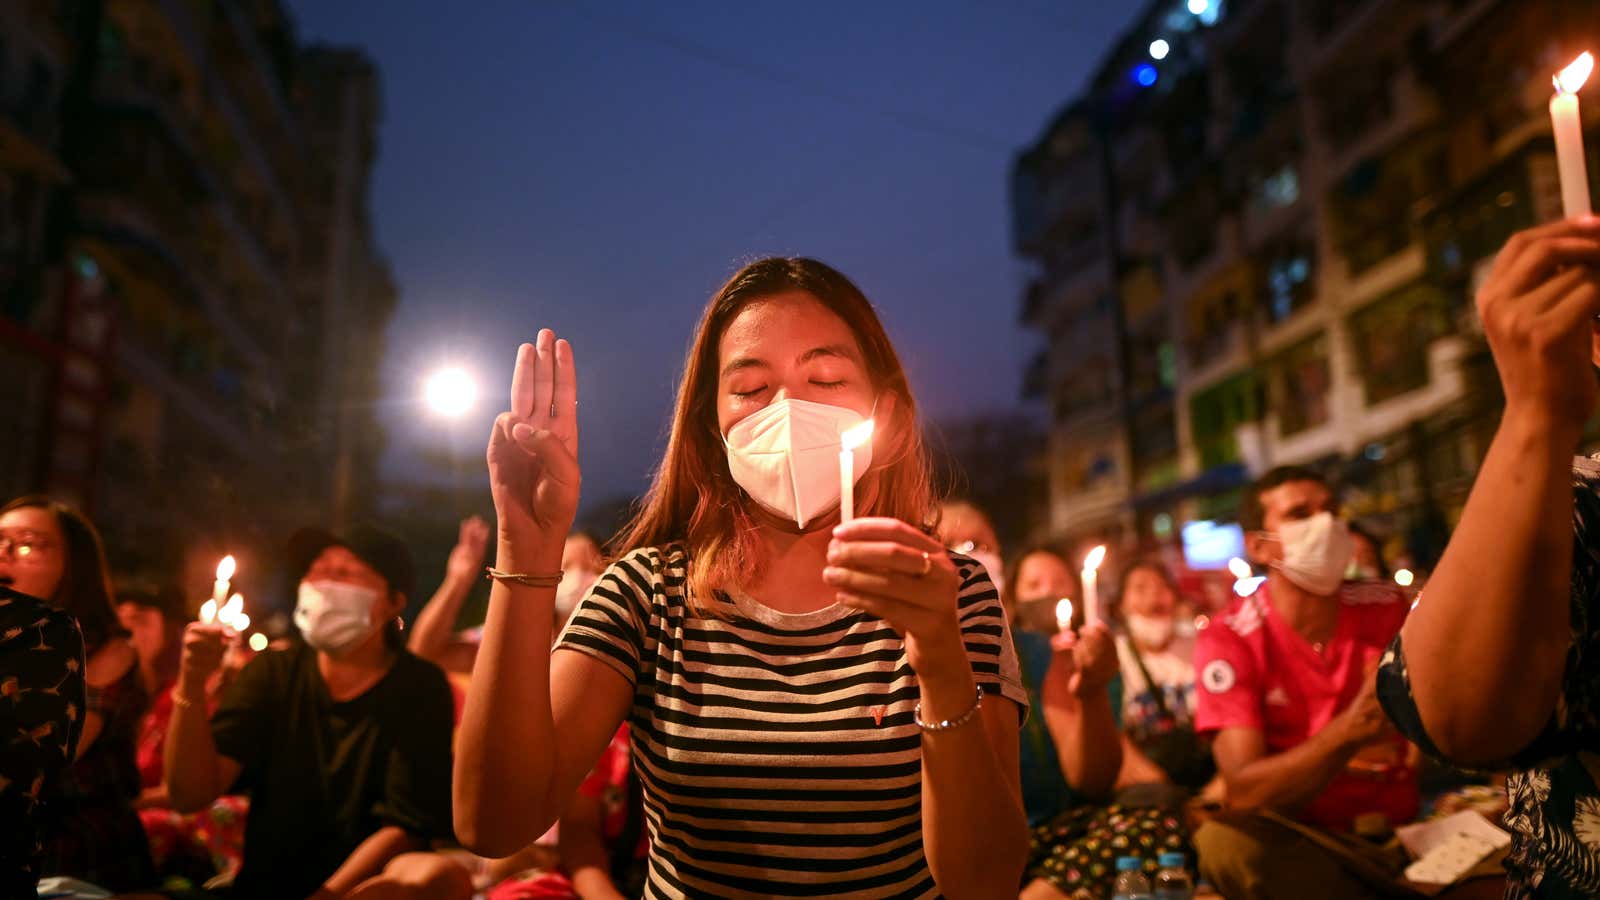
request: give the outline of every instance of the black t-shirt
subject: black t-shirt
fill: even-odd
[[[365,839],[384,826],[397,826],[425,840],[451,836],[450,776],[453,703],[449,686],[439,668],[402,651],[387,674],[363,694],[346,702],[333,702],[318,669],[315,650],[302,646],[264,653],[245,667],[211,720],[217,751],[243,765],[235,790],[251,795],[243,865],[235,884],[236,894],[248,897],[301,898],[313,893]]]
[[[0,897],[32,896],[39,877],[38,865],[53,803],[57,798],[61,776],[76,754],[86,702],[84,641],[75,618],[36,599],[0,586]]]

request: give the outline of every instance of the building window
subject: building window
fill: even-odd
[[[1238,426],[1259,420],[1261,413],[1260,386],[1253,371],[1235,376],[1193,396],[1190,401],[1192,437],[1203,469],[1237,461],[1239,454],[1235,433]]]
[[[1420,282],[1374,302],[1350,317],[1350,323],[1355,341],[1366,403],[1372,405],[1426,386],[1430,379],[1428,348],[1433,341],[1448,331],[1448,297],[1435,287]]]
[[[1258,209],[1269,210],[1293,206],[1300,198],[1300,180],[1297,167],[1292,163],[1287,163],[1280,168],[1256,182],[1253,192],[1253,202]]]
[[[1314,294],[1312,281],[1314,250],[1309,247],[1284,249],[1272,257],[1265,268],[1262,301],[1267,320],[1274,324],[1283,322],[1310,303]]]
[[[1330,398],[1331,376],[1326,335],[1321,334],[1287,349],[1268,366],[1272,379],[1272,408],[1277,413],[1280,435],[1289,436],[1327,423],[1331,417]]]

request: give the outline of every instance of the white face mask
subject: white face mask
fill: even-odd
[[[840,434],[866,420],[859,413],[847,408],[787,398],[775,402],[734,424],[725,438],[730,472],[736,483],[758,504],[777,515],[794,520],[801,530],[820,515],[840,505]],[[854,450],[854,477],[858,483],[871,465],[872,445],[870,440]]]
[[[1126,625],[1129,635],[1138,646],[1146,648],[1157,649],[1165,648],[1172,639],[1175,632],[1175,621],[1173,617],[1153,617],[1130,613],[1126,617]]]
[[[1329,596],[1338,590],[1354,550],[1347,523],[1324,511],[1307,519],[1285,523],[1279,527],[1277,537],[1282,542],[1284,557],[1275,566],[1294,584],[1315,595]]]
[[[372,623],[372,610],[380,594],[371,588],[331,581],[303,582],[299,586],[294,622],[308,644],[316,650],[336,655],[358,646],[380,627]]]

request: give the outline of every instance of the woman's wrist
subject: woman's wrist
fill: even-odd
[[[544,540],[502,536],[498,543],[494,568],[509,573],[535,575],[549,574],[560,571],[564,539],[555,543],[554,547],[544,546]]]
[[[942,641],[939,646],[930,648],[928,653],[921,654],[916,668],[922,703],[922,717],[928,721],[946,720],[959,716],[972,705],[975,694],[975,682],[970,664],[957,632],[955,641]]]

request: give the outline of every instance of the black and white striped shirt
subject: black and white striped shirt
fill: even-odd
[[[923,849],[921,810],[921,734],[912,717],[919,691],[901,639],[883,621],[839,604],[806,614],[781,614],[745,596],[731,596],[732,616],[722,619],[695,616],[685,603],[687,557],[681,544],[635,550],[609,568],[575,612],[557,647],[589,654],[618,670],[635,688],[631,722],[633,762],[642,780],[651,845],[647,897],[932,897],[938,895]],[[963,579],[958,601],[961,627],[976,681],[988,697],[1005,697],[1027,708],[1015,655],[997,593],[980,563],[952,554]]]

